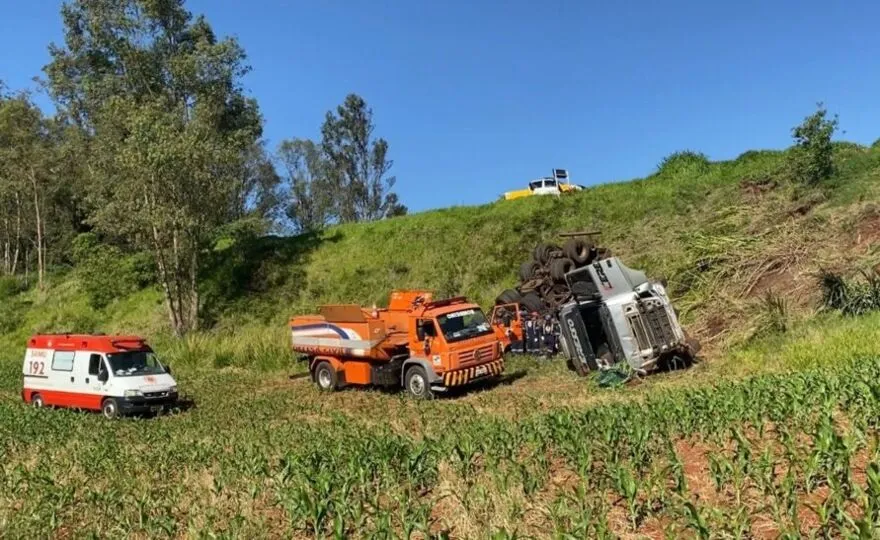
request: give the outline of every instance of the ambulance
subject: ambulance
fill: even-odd
[[[131,336],[79,335],[66,334],[62,335],[36,335],[29,339],[24,361],[22,399],[36,407],[63,407],[99,411],[107,418],[136,413],[159,412],[177,402],[178,388],[169,367],[162,364],[143,338]]]

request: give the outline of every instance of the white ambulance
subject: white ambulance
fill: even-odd
[[[24,361],[22,399],[35,407],[56,406],[101,411],[107,419],[130,413],[159,412],[178,401],[177,382],[172,378],[169,367],[163,365],[143,338],[134,336],[66,335],[36,335],[29,339]]]

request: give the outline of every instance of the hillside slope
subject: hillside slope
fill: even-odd
[[[598,186],[564,198],[541,197],[432,211],[375,223],[337,226],[321,234],[289,238],[229,237],[219,244],[205,290],[213,329],[182,344],[168,341],[168,348],[194,362],[208,361],[216,365],[259,363],[278,367],[285,356],[284,323],[290,314],[309,311],[322,302],[383,303],[393,287],[428,287],[442,294],[465,294],[485,306],[491,304],[499,291],[515,283],[517,268],[537,242],[567,230],[600,229],[601,241],[629,264],[654,276],[665,276],[687,327],[714,351],[762,332],[770,317],[790,319],[810,310],[817,293],[815,274],[820,268],[850,272],[880,263],[876,242],[880,237],[880,150],[840,142],[835,149],[839,173],[825,195],[798,192],[785,181],[785,152],[747,152],[735,160],[711,163],[688,153],[672,156],[649,178]],[[99,311],[88,306],[74,272],[54,276],[49,290],[7,295],[3,308],[2,341],[18,347],[27,334],[37,331],[137,331],[164,343],[167,328],[159,291],[146,288]]]

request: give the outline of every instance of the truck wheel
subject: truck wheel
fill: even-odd
[[[533,252],[535,261],[545,266],[552,258],[554,254],[560,251],[559,246],[551,244],[538,244]]]
[[[537,274],[541,267],[539,263],[533,260],[531,260],[526,262],[521,265],[519,275],[522,282],[527,282],[534,278],[536,274]]]
[[[552,261],[550,265],[550,276],[556,281],[562,283],[565,279],[565,275],[570,271],[575,269],[575,264],[571,259],[567,258],[559,258]]]
[[[519,303],[523,306],[530,311],[535,312],[542,312],[544,309],[544,303],[539,295],[534,292],[530,292],[522,296]]]
[[[427,374],[424,368],[418,365],[413,365],[407,371],[405,377],[405,389],[414,397],[421,399],[432,399],[434,396],[429,384]]]
[[[596,254],[595,248],[591,243],[579,238],[571,238],[564,243],[563,250],[565,256],[572,260],[576,265],[581,266],[591,263]]]
[[[113,398],[108,398],[103,401],[101,410],[104,417],[108,419],[115,419],[119,414],[119,410],[117,401]]]
[[[497,297],[496,301],[496,305],[513,304],[520,303],[521,297],[520,293],[514,289],[509,289],[504,291]]]
[[[41,408],[45,407],[45,403],[42,396],[38,393],[36,393],[31,396],[31,405],[35,408]]]
[[[316,366],[314,376],[315,382],[319,389],[323,391],[332,391],[337,389],[338,375],[328,361],[322,361]]]

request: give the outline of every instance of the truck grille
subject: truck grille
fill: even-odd
[[[675,345],[676,339],[668,314],[661,304],[643,303],[640,310],[632,310],[627,316],[629,322],[638,343],[639,348],[643,350],[654,349],[659,352]]]
[[[169,393],[168,391],[159,391],[157,392],[144,392],[143,395],[145,398],[150,399],[160,398],[167,397]]]
[[[460,352],[458,357],[460,366],[465,366],[476,363],[481,363],[489,361],[493,359],[495,351],[495,344],[483,346],[469,351]]]

